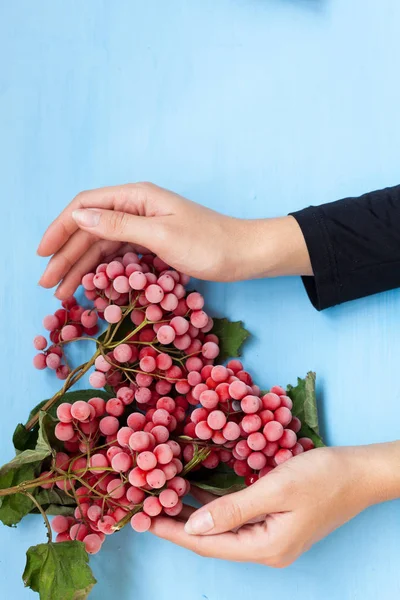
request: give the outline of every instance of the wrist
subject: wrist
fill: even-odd
[[[360,484],[363,489],[367,506],[400,498],[400,441],[395,442],[375,444],[359,447],[357,451],[358,468],[360,473]]]
[[[285,276],[290,275],[312,275],[312,269],[306,244],[301,230],[296,220],[291,216],[268,219],[246,220],[242,221],[245,232],[243,243],[243,278],[251,279],[255,278]]]

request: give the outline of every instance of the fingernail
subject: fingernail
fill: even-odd
[[[86,227],[94,227],[98,225],[100,221],[100,212],[93,210],[77,210],[73,211],[72,215],[73,219],[78,223],[76,224]]]
[[[199,511],[192,516],[186,523],[185,528],[186,533],[193,534],[201,534],[209,532],[210,530],[214,528],[214,522],[211,513],[208,511]]]

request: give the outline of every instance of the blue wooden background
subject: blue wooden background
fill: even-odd
[[[57,306],[51,294],[35,284],[46,263],[35,256],[35,248],[46,225],[81,189],[148,179],[228,214],[250,217],[281,215],[298,208],[399,183],[400,97],[399,0],[144,0],[97,1],[0,0],[0,127],[1,217],[0,253],[1,395],[0,445],[2,463],[12,456],[11,432],[32,406],[57,389],[55,379],[32,370],[32,336],[41,331],[41,317]],[[312,368],[318,372],[320,408],[326,440],[331,444],[362,444],[400,437],[399,326],[400,292],[394,291],[319,313],[311,307],[298,278],[269,281],[201,285],[214,312],[245,321],[254,336],[246,351],[246,363],[264,387],[274,383],[287,384]],[[322,542],[285,571],[204,559],[145,534],[138,536],[127,530],[113,537],[91,563],[100,582],[91,595],[92,600],[240,600],[244,597],[310,600],[387,600],[400,597],[399,565],[400,503],[395,502],[372,508]],[[26,548],[46,538],[41,519],[32,516],[16,529],[0,528],[0,597],[21,600],[35,597],[21,583]]]

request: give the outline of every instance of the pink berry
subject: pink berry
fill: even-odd
[[[278,408],[280,407],[281,403],[279,396],[275,393],[269,392],[262,397],[262,402],[264,409],[268,409],[274,411]]]
[[[195,426],[195,430],[196,436],[197,437],[202,440],[206,440],[211,439],[213,434],[213,430],[210,427],[206,421],[201,421]]]
[[[176,282],[170,274],[166,273],[159,277],[157,281],[158,285],[162,288],[164,292],[170,292],[174,289]]]
[[[114,531],[113,527],[115,526],[116,522],[114,518],[108,515],[105,515],[98,521],[97,526],[100,532],[105,534],[106,535],[110,535],[114,533]]]
[[[145,497],[145,493],[140,489],[136,487],[132,486],[128,486],[128,488],[126,492],[126,497],[128,502],[135,505],[135,504],[139,504],[143,501]],[[140,485],[146,485],[145,476],[145,474],[143,474],[143,479],[144,483]]]
[[[111,324],[113,324],[117,323],[121,320],[122,316],[122,311],[120,307],[116,305],[108,305],[104,311],[104,317],[107,322]]]
[[[226,415],[220,410],[215,410],[211,412],[210,413],[207,419],[207,423],[211,429],[215,430],[219,430],[223,428],[225,426],[227,419],[226,420]]]
[[[153,469],[156,467],[157,463],[157,459],[156,457],[152,452],[148,451],[144,451],[140,453],[139,453],[137,457],[137,463],[138,467],[144,471],[148,471]]]
[[[248,414],[243,417],[243,418],[241,422],[241,425],[244,431],[249,434],[256,432],[260,429],[262,425],[262,421],[259,415],[257,414]]]
[[[107,468],[109,467],[109,463],[108,462],[107,457],[102,454],[96,453],[98,454],[93,454],[90,458],[90,464],[89,468],[93,473],[98,474],[104,473]]]
[[[190,320],[191,324],[195,327],[199,329],[200,329],[206,326],[208,322],[208,316],[204,311],[200,310],[196,310],[191,313]]]
[[[278,395],[278,396],[285,395],[286,393],[284,389],[280,386],[273,386],[270,391],[272,393],[274,393]]]
[[[121,294],[124,294],[129,292],[131,288],[128,277],[124,275],[118,275],[113,282],[113,286],[116,291]]]
[[[38,354],[34,356],[33,360],[33,364],[36,369],[41,370],[45,369],[47,366],[46,362],[46,358],[45,354]]]
[[[46,330],[50,331],[54,331],[60,327],[59,319],[54,315],[47,315],[43,320],[43,325]]]
[[[61,336],[64,341],[70,341],[78,337],[79,337],[79,333],[78,328],[74,325],[67,325],[62,328],[61,332]]]
[[[165,465],[171,462],[174,456],[172,450],[168,445],[164,443],[165,444],[159,444],[154,450],[154,455],[156,456],[158,464],[163,465]]]
[[[161,326],[157,333],[157,338],[160,343],[164,345],[167,345],[173,342],[176,336],[175,330],[169,325],[164,325],[162,326]]]
[[[296,445],[297,441],[297,437],[295,432],[290,429],[284,429],[283,433],[280,439],[279,440],[279,444],[281,448],[290,449],[294,447]]]
[[[265,425],[263,429],[263,433],[265,437],[268,442],[275,442],[280,439],[283,433],[283,428],[282,424],[275,420],[269,422]]]
[[[125,486],[119,478],[115,478],[117,479],[112,479],[107,485],[107,492],[110,497],[114,499],[118,499],[123,497],[125,494]]]
[[[217,393],[213,390],[210,390],[206,389],[205,391],[201,392],[199,399],[201,405],[207,409],[211,410],[217,407],[217,406],[219,402],[219,397]]]
[[[288,449],[281,449],[276,453],[274,458],[277,465],[279,465],[291,458],[293,456],[292,452]]]
[[[128,417],[127,421],[127,425],[131,428],[133,432],[136,432],[141,431],[146,422],[146,418],[143,414],[136,412],[132,412]]]
[[[101,419],[99,424],[99,428],[101,432],[104,435],[112,435],[116,434],[119,428],[119,422],[117,418],[113,416],[106,416]]]
[[[73,426],[69,423],[63,423],[61,422],[56,425],[55,430],[55,434],[56,438],[62,441],[66,441],[70,440],[74,437],[75,433]]]
[[[256,432],[250,434],[247,439],[247,443],[250,448],[254,451],[260,451],[264,449],[267,443],[267,442],[264,435],[260,432]]]
[[[69,533],[72,540],[76,540],[81,541],[89,534],[89,530],[87,526],[81,523],[77,523],[73,525],[72,526]]]
[[[122,401],[118,398],[112,398],[106,402],[106,412],[110,415],[116,417],[121,417],[124,412],[125,406]]]
[[[163,471],[159,468],[154,468],[146,474],[146,481],[149,486],[154,489],[160,489],[165,485],[166,481],[166,477]]]
[[[161,513],[163,508],[158,498],[153,496],[154,497],[148,496],[144,501],[143,506],[143,510],[148,516],[153,517],[157,516]]]
[[[111,363],[102,355],[101,355],[96,358],[95,363],[95,367],[97,371],[100,371],[104,373],[108,372],[112,367]]]
[[[151,284],[146,288],[145,292],[145,296],[148,302],[152,303],[153,304],[157,304],[161,302],[163,300],[164,296],[164,292],[162,288],[158,285],[156,284]]]
[[[134,467],[130,472],[128,477],[129,479],[130,484],[136,488],[145,486],[147,484],[146,477],[146,472],[137,467]]]
[[[214,359],[218,356],[219,352],[219,346],[214,342],[207,342],[203,345],[202,350],[202,355],[207,359]]]
[[[265,467],[267,463],[267,457],[261,452],[252,452],[247,459],[247,463],[251,469],[257,470],[258,471]]]
[[[125,270],[124,266],[121,262],[114,260],[108,264],[106,269],[106,273],[109,278],[113,280],[119,276],[124,274]]]
[[[134,290],[143,290],[147,285],[147,281],[146,277],[144,273],[140,271],[135,271],[129,275],[129,281],[130,287]]]
[[[302,453],[305,451],[303,447],[300,443],[297,442],[293,448],[291,448],[291,449],[293,456],[297,456],[297,455]]]
[[[74,419],[81,421],[85,421],[89,418],[90,414],[90,405],[87,403],[83,401],[77,401],[72,404],[71,409],[71,414]]]
[[[286,407],[282,406],[275,410],[274,416],[275,420],[281,423],[283,427],[286,427],[292,420],[292,414],[290,410]]]
[[[249,414],[256,413],[257,413],[260,408],[260,404],[261,404],[260,400],[257,396],[251,395],[246,395],[241,401],[241,407],[243,411],[244,412]]]
[[[39,335],[34,338],[33,342],[35,349],[39,351],[44,350],[47,346],[47,341],[45,337],[41,335]]]
[[[226,440],[230,441],[234,441],[238,439],[240,436],[240,428],[238,424],[234,422],[228,422],[224,427],[222,432]]]
[[[97,534],[93,533],[87,535],[87,536],[83,538],[83,542],[85,546],[87,553],[92,555],[98,553],[101,548],[102,544],[102,542],[100,538]]]
[[[203,308],[204,304],[204,299],[202,295],[200,293],[196,292],[192,292],[188,296],[187,295],[186,302],[188,306],[191,310],[200,310]]]
[[[114,358],[117,362],[122,363],[128,362],[131,360],[133,353],[130,345],[125,343],[124,344],[120,344],[114,348],[113,353]]]
[[[298,433],[301,429],[302,424],[301,423],[300,419],[297,417],[293,417],[291,421],[287,427],[292,430],[296,433]]]
[[[315,444],[314,443],[311,439],[307,437],[303,437],[303,438],[298,439],[298,443],[304,448],[304,451],[307,451],[312,449],[315,448]]]
[[[178,495],[175,490],[171,489],[166,489],[161,492],[159,496],[159,500],[162,506],[166,508],[172,508],[178,503],[179,499]]]
[[[61,360],[59,356],[55,353],[51,353],[47,355],[46,359],[46,363],[47,367],[53,370],[56,370],[60,365]]]
[[[57,412],[56,410],[57,417],[61,422],[66,423],[71,423],[73,419],[71,412],[71,407],[73,406],[69,403],[61,403],[57,408]]]
[[[87,273],[87,274],[83,276],[82,281],[81,283],[85,290],[91,291],[96,289],[96,287],[94,283],[94,278],[95,274],[93,273]]]
[[[58,379],[63,380],[67,379],[68,375],[70,374],[70,370],[67,365],[60,365],[56,370],[56,375]]]
[[[160,305],[164,311],[168,312],[172,312],[173,311],[177,308],[178,304],[178,300],[177,296],[173,293],[167,293],[162,300],[161,299]]]
[[[92,397],[88,402],[88,404],[92,406],[95,410],[95,416],[97,417],[101,417],[104,415],[105,411],[105,404],[106,404],[104,399],[96,397]]]
[[[90,375],[89,380],[91,386],[97,389],[104,387],[106,383],[106,379],[105,374],[99,371],[95,371]]]
[[[117,396],[123,403],[125,405],[129,405],[133,402],[134,398],[134,392],[135,391],[128,387],[123,387],[119,389],[118,388]]]
[[[177,335],[183,335],[188,332],[189,326],[189,322],[182,316],[177,316],[172,318],[170,322],[170,326],[173,328]]]
[[[155,438],[157,443],[162,443],[167,442],[167,441],[169,437],[169,431],[165,426],[159,425],[158,426],[154,426],[151,431],[152,434]]]
[[[141,533],[141,532],[145,532],[150,528],[151,524],[151,519],[148,515],[143,512],[139,512],[132,516],[130,523],[134,531]]]
[[[51,522],[51,526],[52,528],[55,533],[63,533],[68,530],[70,525],[69,521],[65,516],[61,515],[58,515],[53,518]]]

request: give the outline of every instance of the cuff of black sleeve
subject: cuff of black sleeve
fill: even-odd
[[[316,309],[320,311],[333,306],[341,302],[340,295],[341,284],[339,278],[334,248],[325,224],[323,215],[319,208],[312,206],[290,214],[295,218],[301,229],[306,242],[314,275],[301,277],[311,302]]]

